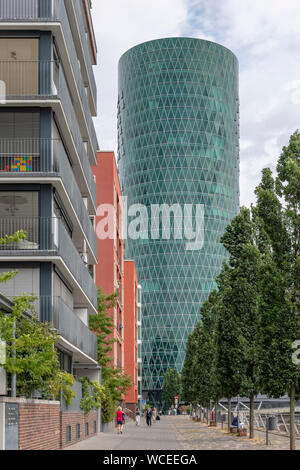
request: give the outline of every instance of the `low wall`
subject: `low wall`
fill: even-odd
[[[18,426],[17,433],[19,450],[56,450],[60,449],[60,402],[39,400],[29,400],[22,398],[13,398],[5,397],[0,399],[0,405],[2,412],[0,417],[3,421],[0,425],[1,431],[0,448],[5,449],[5,404],[18,404]]]
[[[58,450],[69,446],[77,442],[90,438],[99,432],[99,411],[93,411],[86,416],[83,411],[61,411],[61,403],[56,401],[31,400],[20,398],[13,398],[5,397],[0,399],[0,450],[5,450],[5,404],[18,404],[18,428],[16,428],[16,437],[19,450]],[[77,425],[81,426],[78,429]]]
[[[27,400],[27,401],[19,404],[19,450],[56,450],[60,449],[60,402],[43,402],[38,400],[34,401]]]
[[[99,432],[98,425],[98,411],[92,411],[86,416],[82,410],[77,412],[61,412],[61,448],[65,448],[78,442],[92,437]],[[77,426],[79,425],[80,434],[77,435]],[[87,424],[88,426],[88,435],[87,432]],[[69,426],[72,429],[68,429]]]

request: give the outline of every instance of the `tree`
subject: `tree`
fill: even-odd
[[[191,404],[196,405],[197,403],[195,385],[195,377],[194,364],[195,366],[194,356],[196,348],[196,340],[195,329],[189,336],[187,341],[185,359],[181,375],[182,385],[182,396],[185,401]]]
[[[254,397],[259,392],[258,369],[258,342],[259,310],[258,306],[259,296],[259,273],[261,258],[259,250],[256,244],[256,234],[255,225],[252,220],[250,210],[242,207],[240,212],[226,229],[221,241],[230,254],[229,267],[227,271],[225,285],[228,284],[223,293],[223,304],[232,316],[230,321],[235,323],[234,327],[236,334],[232,348],[235,360],[235,369],[233,373],[233,381],[240,384],[240,394],[250,397],[250,438],[254,438]]]
[[[219,291],[219,305],[216,329],[216,374],[218,382],[222,392],[222,396],[226,397],[228,401],[228,432],[230,431],[231,423],[231,398],[237,396],[240,392],[240,378],[237,372],[240,368],[240,363],[241,359],[239,346],[237,340],[240,333],[240,326],[232,312],[232,291],[230,283],[230,269],[228,264],[224,263],[222,271],[217,280]]]
[[[177,369],[174,369],[168,368],[167,372],[166,372],[164,377],[162,397],[165,402],[167,407],[170,408],[174,402],[174,397],[176,396],[181,397],[181,377]]]
[[[288,146],[284,147],[279,159],[277,167],[277,177],[275,181],[270,170],[264,169],[261,183],[256,190],[257,203],[253,210],[256,220],[257,229],[261,243],[261,250],[264,254],[264,262],[261,274],[261,333],[260,338],[261,344],[260,373],[264,391],[270,395],[276,397],[288,392],[290,397],[290,448],[295,450],[295,400],[300,394],[300,370],[292,361],[292,343],[300,338],[300,322],[299,318],[300,296],[300,135],[297,130],[291,137]]]
[[[0,338],[5,341],[7,351],[6,363],[2,365],[8,374],[17,376],[17,393],[30,398],[34,392],[38,391],[46,398],[56,399],[62,391],[67,404],[71,404],[74,393],[72,389],[75,380],[73,376],[60,370],[57,352],[54,347],[57,341],[57,336],[48,324],[39,323],[34,307],[35,298],[30,295],[24,295],[13,298],[12,312],[8,315],[0,311]],[[6,236],[0,240],[0,245],[15,243],[26,238],[26,232],[19,231],[11,236]],[[7,282],[17,276],[17,271],[0,275],[0,283]]]
[[[200,327],[197,331],[197,342],[195,354],[196,386],[199,403],[204,406],[209,407],[212,399],[217,406],[217,404],[220,397],[220,390],[216,374],[216,325],[218,298],[218,293],[215,289],[210,295],[206,302],[202,305],[201,312],[201,318]]]
[[[121,400],[123,394],[131,387],[131,378],[125,375],[122,369],[116,368],[112,365],[112,358],[110,352],[115,341],[112,337],[114,326],[113,320],[109,310],[117,306],[118,292],[112,294],[107,296],[100,288],[98,291],[98,314],[90,316],[89,321],[90,329],[97,335],[98,341],[98,361],[102,368],[102,383],[105,387],[105,398],[103,402],[104,410],[103,416],[107,423],[114,419],[114,413],[117,401]]]

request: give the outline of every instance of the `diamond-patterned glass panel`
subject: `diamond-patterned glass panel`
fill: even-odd
[[[200,317],[200,307],[215,286],[215,280],[227,255],[219,240],[226,227],[237,213],[239,206],[239,121],[238,64],[236,57],[227,49],[217,44],[201,40],[185,38],[169,38],[145,43],[131,49],[121,57],[119,69],[118,136],[120,177],[124,196],[128,196],[128,206],[138,203],[150,208],[150,204],[203,204],[205,209],[205,243],[201,251],[186,251],[186,240],[161,240],[147,239],[126,241],[126,259],[135,259],[139,280],[143,289],[143,390],[161,390],[163,381],[163,376],[169,366],[182,370],[187,337]]]

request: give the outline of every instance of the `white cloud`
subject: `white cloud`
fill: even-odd
[[[99,117],[97,123],[100,145],[104,148],[116,148],[117,62],[122,53],[131,47],[141,42],[161,37],[182,35],[203,38],[216,41],[231,49],[238,56],[240,63],[241,130],[241,204],[248,205],[254,201],[254,188],[259,182],[262,168],[266,165],[274,170],[281,147],[287,143],[290,134],[300,126],[300,65],[299,56],[300,34],[300,0],[201,0],[112,0],[108,2],[94,0],[94,18],[99,50],[99,66],[97,70],[97,78],[99,90]]]
[[[99,64],[96,70],[96,76],[98,87],[98,110],[99,116],[95,121],[101,149],[106,150],[116,150],[117,145],[116,138],[117,132],[116,128],[117,90],[117,67],[120,56],[130,48],[142,42],[168,36],[180,36],[180,24],[186,20],[186,9],[184,0],[110,0],[109,2],[93,0],[93,15],[94,25],[98,46],[98,58]]]

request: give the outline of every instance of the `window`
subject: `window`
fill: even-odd
[[[85,425],[86,436],[89,436],[89,424],[87,421]]]
[[[72,223],[69,218],[67,213],[64,208],[57,193],[55,193],[54,198],[54,212],[56,217],[61,220],[63,224],[72,239],[72,235],[73,229]]]
[[[34,250],[39,250],[39,192],[29,192],[16,191],[14,192],[0,191],[0,237],[4,237],[7,233],[9,235],[15,233],[16,231],[23,230],[27,232],[27,236],[26,240],[22,240],[15,244],[3,246],[3,249]]]
[[[0,79],[6,83],[6,96],[34,96],[39,94],[39,40],[34,38],[0,38]]]
[[[58,350],[59,361],[61,370],[70,373],[68,374],[72,374],[72,357],[62,351]]]
[[[97,423],[98,422],[94,421],[94,434],[98,433],[97,432]]]
[[[40,167],[40,112],[28,112],[24,111],[12,112],[2,112],[2,109],[0,112],[0,172],[11,172],[18,173],[39,171]]]
[[[79,440],[80,440],[80,424],[77,424],[76,427],[76,439]]]
[[[70,443],[72,439],[72,437],[71,426],[67,426],[66,429],[66,443]]]

